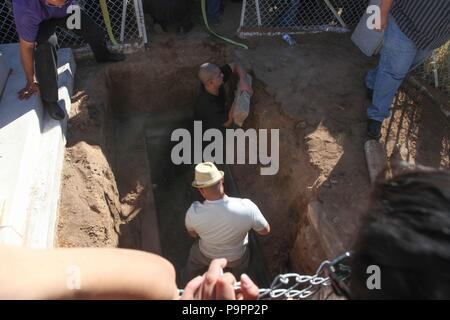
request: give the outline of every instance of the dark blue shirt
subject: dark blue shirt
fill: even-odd
[[[396,22],[403,33],[416,44],[419,49],[436,49],[443,45],[450,40],[450,0],[396,0],[392,9],[392,14]]]
[[[35,42],[39,31],[39,26],[41,22],[54,18],[60,18],[68,16],[67,9],[70,5],[74,4],[75,0],[67,0],[63,6],[57,7],[47,5],[45,0],[12,0],[13,10],[16,28],[20,38],[29,42]]]

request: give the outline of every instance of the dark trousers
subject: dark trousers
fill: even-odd
[[[190,13],[192,5],[193,0],[144,0],[143,3],[144,8],[144,12],[151,15],[155,23],[161,24],[165,24],[174,23],[180,26],[186,26],[191,23]]]
[[[223,6],[223,0],[208,0],[207,3],[207,14],[208,22],[212,23],[213,24],[219,23],[220,18]]]
[[[57,58],[58,40],[55,32],[57,27],[68,30],[66,22],[69,16],[63,18],[46,20],[40,24],[39,31],[36,42],[37,44],[35,52],[35,67],[36,77],[40,87],[42,99],[48,102],[58,102],[58,85]],[[103,61],[109,52],[106,46],[103,32],[97,24],[83,11],[81,11],[81,28],[70,30],[85,40],[90,46],[97,61]]]

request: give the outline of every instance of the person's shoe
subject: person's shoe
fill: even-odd
[[[373,140],[378,140],[380,139],[382,135],[381,134],[382,122],[371,119],[368,119],[367,134],[367,138]]]
[[[64,111],[59,106],[57,102],[51,102],[43,101],[44,107],[47,111],[50,117],[54,119],[55,120],[59,121],[64,119],[66,115]]]
[[[106,56],[96,60],[100,63],[113,62],[117,62],[124,61],[126,57],[125,55],[121,53],[109,52],[108,53]]]

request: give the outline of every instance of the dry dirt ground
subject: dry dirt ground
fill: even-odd
[[[197,26],[188,36],[151,33],[151,45],[148,51],[129,55],[126,62],[116,65],[97,65],[89,60],[79,62],[69,128],[64,170],[58,234],[58,246],[117,246],[122,228],[141,204],[143,194],[151,188],[146,182],[139,182],[139,176],[129,164],[126,170],[116,167],[120,160],[115,152],[113,123],[108,114],[127,111],[126,101],[134,106],[132,111],[154,111],[167,107],[162,103],[183,95],[194,103],[198,85],[195,75],[196,66],[209,59],[219,64],[232,59],[241,61],[254,75],[256,79],[252,111],[245,128],[280,129],[280,170],[276,176],[261,176],[257,165],[232,165],[233,175],[241,195],[251,199],[258,205],[272,226],[272,234],[260,239],[263,254],[271,275],[286,271],[313,272],[323,258],[331,258],[341,250],[350,249],[357,232],[359,220],[367,205],[370,187],[363,149],[366,125],[366,109],[370,102],[366,99],[363,78],[368,69],[374,66],[377,60],[364,57],[351,42],[348,34],[312,34],[295,36],[298,45],[289,48],[280,38],[255,38],[247,40],[250,50],[239,49],[224,45]],[[450,123],[435,103],[407,85],[402,88],[394,105],[392,119],[384,124],[383,132],[387,155],[391,157],[394,145],[401,145],[401,155],[407,160],[430,166],[450,168]],[[240,6],[228,2],[224,24],[219,28],[220,32],[231,34],[236,31]],[[312,205],[318,213],[320,227],[314,226],[306,213]],[[152,110],[142,106],[158,95],[164,95]],[[113,68],[122,70],[120,78],[111,79],[108,71]],[[118,176],[133,176],[131,184],[117,183]],[[131,72],[141,74],[145,82],[127,76]],[[158,75],[171,78],[172,82],[158,82]],[[107,93],[111,88],[122,92]],[[121,91],[120,82],[126,90]]]

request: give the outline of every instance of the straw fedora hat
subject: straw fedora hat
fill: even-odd
[[[195,168],[195,179],[192,183],[192,186],[196,188],[206,188],[211,186],[219,182],[224,176],[224,172],[218,170],[214,164],[210,162],[207,162],[198,164]]]

